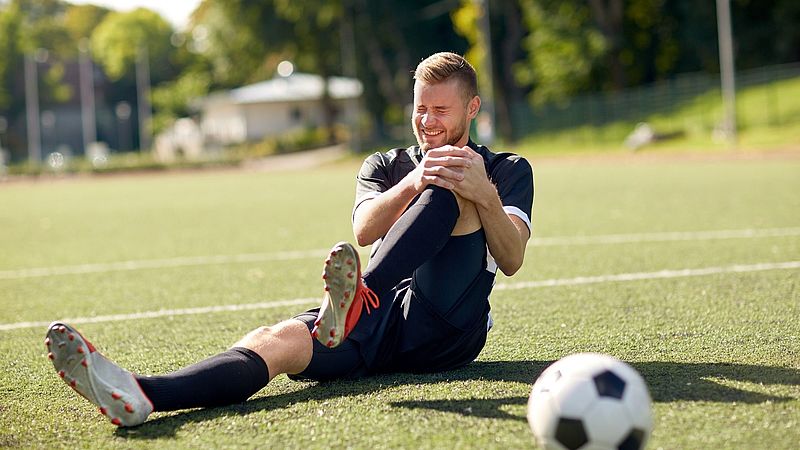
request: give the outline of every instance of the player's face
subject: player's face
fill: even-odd
[[[442,83],[428,84],[416,80],[414,87],[414,111],[412,117],[412,127],[418,143],[421,147],[427,145],[431,148],[436,148],[446,145],[451,145],[462,147],[466,145],[469,138],[469,123],[476,115],[481,102],[477,96],[465,103],[461,86],[458,80],[453,79]]]

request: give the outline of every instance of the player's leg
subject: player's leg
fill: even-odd
[[[338,346],[350,333],[361,319],[361,309],[364,304],[368,312],[379,307],[379,299],[387,297],[402,280],[409,278],[415,269],[438,252],[444,246],[459,221],[460,209],[456,195],[448,190],[431,185],[421,193],[417,199],[403,214],[388,232],[362,275],[358,254],[349,243],[339,243],[332,250],[323,272],[327,294],[311,334],[322,344],[332,348]],[[377,316],[383,316],[388,307],[381,309]],[[376,317],[372,317],[371,323],[379,322]]]
[[[131,373],[106,358],[76,330],[66,324],[54,323],[49,327],[45,342],[57,373],[75,390],[94,404],[117,425],[131,426],[143,423],[151,412],[191,408],[220,406],[242,402],[261,389],[273,378],[281,373],[298,374],[308,368],[315,350],[322,355],[318,357],[317,369],[307,371],[306,376],[327,379],[354,373],[353,368],[363,363],[357,351],[345,351],[351,347],[345,346],[337,352],[318,351],[320,344],[313,341],[309,332],[316,316],[302,315],[270,327],[260,327],[249,333],[228,350],[202,361],[166,375],[154,376],[143,376]],[[359,277],[347,277],[346,271],[338,271],[339,283]],[[340,360],[338,366],[334,367],[333,360]],[[336,261],[347,256],[342,254]],[[326,267],[332,264],[328,259]]]
[[[387,233],[364,271],[363,277],[366,284],[377,293],[382,294],[394,288],[401,280],[411,277],[414,270],[441,250],[457,226],[461,215],[458,197],[451,191],[435,186],[429,186],[403,214]]]
[[[396,356],[389,363],[394,370],[423,372],[453,369],[469,363],[479,354],[485,343],[489,308],[488,298],[495,279],[493,262],[488,252],[486,239],[477,211],[472,203],[457,197],[461,213],[454,231],[442,249],[414,270],[409,290],[403,299],[403,320],[399,321],[398,336],[391,351]]]
[[[168,411],[187,408],[220,406],[242,402],[265,386],[271,378],[283,372],[296,373],[305,368],[311,357],[311,340],[305,323],[290,319],[272,327],[262,327],[250,333],[228,350],[197,363],[166,375],[156,376],[144,376],[131,373],[104,357],[92,344],[73,328],[63,323],[51,323],[45,342],[49,350],[49,356],[61,378],[80,394],[100,408],[100,412],[108,417],[115,425],[132,426],[142,423],[152,411]]]

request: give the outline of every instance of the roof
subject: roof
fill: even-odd
[[[321,76],[312,74],[300,73],[294,73],[286,77],[279,77],[234,89],[224,92],[220,92],[210,95],[207,100],[217,101],[225,99],[235,104],[246,104],[311,100],[317,100],[321,98],[323,93],[323,81]],[[332,98],[336,99],[359,98],[363,91],[362,83],[358,79],[341,77],[330,77],[328,80],[329,92]]]

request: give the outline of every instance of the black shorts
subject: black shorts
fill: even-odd
[[[313,355],[309,366],[301,373],[290,378],[298,379],[327,380],[358,377],[380,373],[399,372],[422,373],[454,369],[466,365],[477,357],[486,343],[488,314],[490,309],[488,298],[494,282],[495,274],[482,268],[467,284],[462,294],[448,301],[446,308],[425,293],[431,290],[430,283],[412,278],[405,280],[381,299],[381,306],[368,314],[364,312],[355,328],[338,347],[330,349],[313,339]],[[294,316],[312,329],[320,308],[316,308]],[[437,274],[440,280],[436,285],[448,290],[448,279]],[[455,246],[469,238],[469,234],[462,239],[458,237],[450,242]]]

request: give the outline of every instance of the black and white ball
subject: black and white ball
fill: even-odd
[[[543,372],[534,384],[529,400],[527,416],[529,424],[540,446],[548,450],[643,449],[652,430],[651,400],[647,386],[640,374],[626,363],[607,355],[591,353],[582,353],[568,356],[554,363]]]

